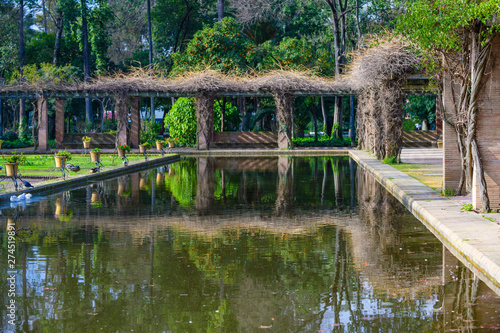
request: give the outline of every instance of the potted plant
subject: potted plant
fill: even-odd
[[[57,168],[61,168],[65,166],[66,161],[72,160],[71,159],[71,153],[65,150],[61,150],[63,151],[59,151],[54,155],[55,159],[55,164]]]
[[[168,138],[167,140],[170,148],[174,148],[176,143],[178,143],[178,138]]]
[[[101,150],[100,148],[94,148],[90,151],[91,161],[94,162],[99,162],[100,158]]]
[[[26,161],[26,158],[22,153],[18,155],[17,150],[13,154],[8,157],[7,162],[6,164],[5,162],[5,166],[7,177],[10,177],[17,176],[18,167],[19,163],[22,163]]]
[[[151,144],[150,144],[147,142],[140,144],[139,147],[140,153],[146,153],[147,150],[151,148]]]
[[[86,149],[90,148],[90,144],[91,138],[87,136],[83,136],[82,139],[83,145],[85,149]]]
[[[162,151],[161,150],[163,147],[163,141],[159,140],[157,140],[156,143],[156,147],[158,151]],[[1,148],[1,144],[0,146]]]
[[[120,144],[117,148],[119,158],[120,157],[124,157],[126,152],[130,152],[130,150],[131,150],[129,146],[125,144],[121,145]]]

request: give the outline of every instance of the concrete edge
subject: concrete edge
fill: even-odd
[[[464,228],[464,233],[457,229],[463,228],[465,218],[468,228],[486,231],[484,236],[491,236],[490,231],[498,231],[498,226],[474,213],[465,213],[461,211],[462,206],[458,203],[441,195],[427,186],[403,172],[396,169],[389,165],[383,164],[375,158],[365,152],[357,151],[350,151],[350,156],[364,169],[368,172],[387,190],[397,199],[418,219],[463,263],[475,274],[479,276],[493,291],[500,295],[500,261],[490,257],[486,251],[491,245],[487,237],[470,241],[466,240],[472,233]],[[390,172],[391,178],[383,174]]]
[[[40,194],[46,195],[52,193],[79,187],[88,183],[135,172],[168,163],[174,162],[180,159],[180,155],[174,154],[169,156],[152,159],[145,161],[138,161],[130,163],[127,167],[117,167],[113,169],[103,171],[98,173],[81,175],[70,179],[53,182],[47,184],[39,183],[39,185],[35,187],[15,192],[13,191],[0,195],[0,203],[2,202],[9,201],[11,196],[15,195],[19,195],[23,193]]]

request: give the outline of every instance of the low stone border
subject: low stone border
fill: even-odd
[[[442,243],[474,273],[478,275],[493,291],[500,295],[500,226],[496,223],[489,221],[475,213],[462,211],[462,205],[441,195],[412,177],[386,164],[382,164],[375,158],[365,152],[352,150],[349,155],[362,167],[374,177],[435,235]]]
[[[115,168],[92,174],[83,174],[78,176],[74,176],[70,179],[44,182],[38,183],[36,187],[25,189],[21,191],[12,191],[6,192],[0,195],[0,202],[9,201],[11,196],[15,195],[19,195],[23,193],[40,194],[48,195],[48,194],[74,188],[79,187],[88,183],[127,174],[154,167],[163,165],[174,162],[180,159],[179,154],[172,154],[172,155],[164,157],[150,159],[146,161],[138,161],[132,162],[126,167],[115,167]]]

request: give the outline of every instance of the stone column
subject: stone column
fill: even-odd
[[[462,169],[461,165],[462,161],[457,141],[457,134],[453,126],[443,120],[443,190],[450,194],[453,191],[457,191],[459,186]],[[453,120],[454,108],[452,90],[452,82],[450,76],[445,76],[443,80],[443,94],[442,96],[443,100],[442,104],[443,108],[443,116]],[[459,88],[455,86],[456,90]]]
[[[286,93],[280,92],[273,93],[276,105],[276,117],[278,120],[278,148],[282,150],[283,149],[293,148],[292,136],[293,124],[293,95]]]
[[[64,138],[65,127],[64,120],[64,99],[58,98],[57,97],[55,104],[55,126],[56,144],[56,148],[62,148],[62,146]]]
[[[141,97],[130,97],[131,111],[131,120],[130,139],[130,143],[132,148],[138,148],[140,141],[140,132],[141,124],[140,115],[140,111]]]
[[[37,97],[38,120],[38,150],[49,150],[50,148],[48,140],[48,121],[47,102],[47,98],[41,96]]]
[[[213,140],[214,134],[214,97],[210,95],[206,94],[197,96],[196,101],[197,130],[197,150],[210,150],[210,145]]]
[[[116,97],[116,106],[117,116],[116,114],[117,123],[116,146],[129,143],[128,117],[129,109],[128,103],[128,99],[126,96],[118,95]]]
[[[495,212],[500,212],[500,66],[497,64],[500,59],[500,37],[496,37],[492,42],[491,60],[495,62],[489,66],[483,79],[484,86],[480,91],[478,97],[478,108],[476,135],[477,144],[480,153],[484,171],[484,176],[487,187],[491,210]],[[474,173],[472,188],[472,198],[474,208],[482,210],[481,204],[478,178]]]

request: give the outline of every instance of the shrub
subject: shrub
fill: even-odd
[[[12,131],[9,131],[4,134],[4,139],[7,141],[13,141],[18,140],[19,137],[18,136],[16,132]]]
[[[13,154],[8,157],[7,162],[10,163],[18,163],[22,164],[27,162],[26,158],[23,154],[23,153],[18,154],[16,149],[16,151]]]
[[[350,146],[351,142],[349,138],[345,138],[341,139],[337,138],[319,137],[317,142],[315,142],[313,137],[306,137],[304,138],[294,138],[293,143],[295,147],[339,147]]]

